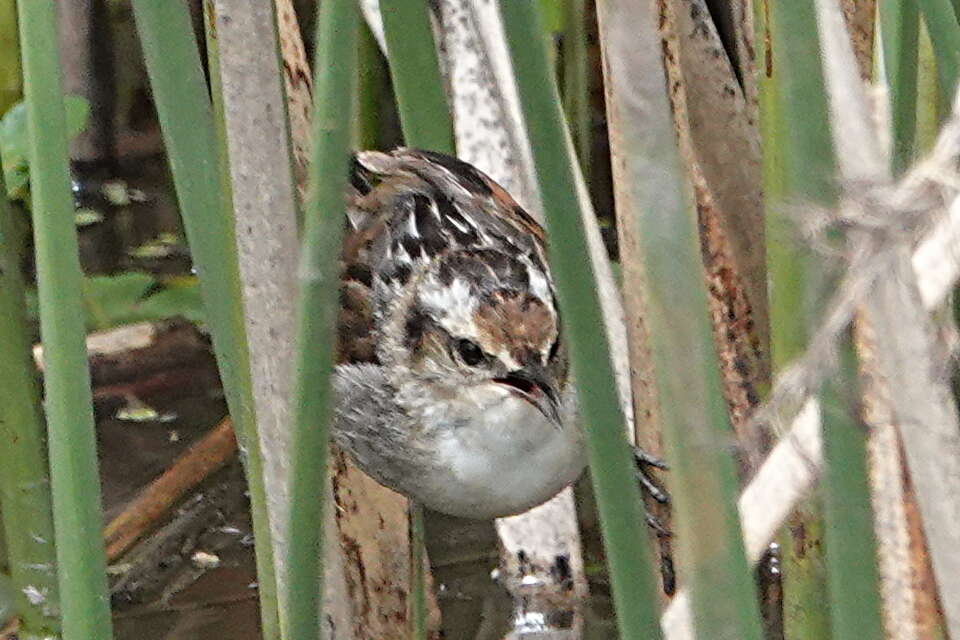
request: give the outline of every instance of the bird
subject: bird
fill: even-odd
[[[334,443],[349,454],[358,467],[380,483],[436,511],[460,517],[487,519],[518,514],[551,498],[583,474],[586,457],[554,282],[547,261],[547,239],[543,228],[498,184],[472,165],[448,155],[420,149],[400,148],[388,152],[364,151],[352,155],[346,192],[346,227],[340,259],[340,307],[337,330],[337,361],[332,378],[336,400],[332,432]]]

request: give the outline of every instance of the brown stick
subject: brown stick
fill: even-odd
[[[141,491],[139,495],[127,505],[123,511],[105,527],[104,537],[109,562],[115,561],[137,541],[158,524],[160,520],[186,494],[232,459],[238,449],[230,418],[225,418],[211,431],[176,460],[171,467]]]

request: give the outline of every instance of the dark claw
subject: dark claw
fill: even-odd
[[[648,526],[659,536],[671,536],[672,534],[670,530],[666,528],[656,516],[649,511],[645,510],[645,516]]]
[[[646,492],[656,501],[661,504],[670,504],[670,499],[669,495],[665,490],[658,486],[650,476],[641,469],[636,470],[636,477]]]
[[[643,449],[637,446],[632,446],[633,455],[638,466],[651,466],[663,470],[669,470],[669,466],[661,459],[649,453]]]
[[[663,504],[670,504],[670,498],[666,490],[659,486],[655,480],[648,472],[646,468],[651,466],[663,470],[668,470],[669,468],[663,461],[655,457],[638,447],[634,446],[633,452],[637,467],[636,474],[639,481],[646,492],[657,502]]]

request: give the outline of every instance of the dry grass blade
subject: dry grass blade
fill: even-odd
[[[255,409],[264,461],[265,483],[278,575],[283,575],[282,564],[285,557],[286,489],[286,462],[289,458],[289,422],[290,363],[293,354],[295,277],[297,262],[297,206],[280,63],[276,54],[278,47],[275,10],[270,2],[217,0],[214,4],[215,36],[219,50],[219,73],[228,151],[239,267],[241,275]]]
[[[483,170],[499,183],[535,216],[541,216],[540,198],[532,169],[532,159],[528,145],[526,129],[520,113],[517,91],[496,3],[473,0],[443,0],[438,3],[439,31],[450,101],[454,115],[454,129],[458,156]]]
[[[899,427],[904,449],[921,514],[947,627],[952,637],[960,637],[960,555],[956,551],[960,546],[960,530],[955,524],[960,521],[960,427],[952,394],[946,379],[936,371],[937,356],[933,325],[921,302],[907,248],[900,248],[893,272],[888,275],[868,304],[878,336],[896,336],[893,340],[882,341],[877,357],[888,384],[898,390],[892,397],[894,418]]]
[[[633,226],[640,250],[629,258],[643,264],[636,270],[650,275],[639,282],[625,282],[625,288],[643,288],[650,328],[650,342],[662,427],[670,463],[681,577],[689,586],[699,632],[717,638],[748,638],[760,636],[759,617],[743,552],[733,501],[737,491],[733,461],[728,452],[730,433],[726,404],[720,390],[715,345],[707,317],[707,302],[698,228],[684,191],[686,187],[661,69],[661,51],[654,12],[639,10],[628,2],[608,0],[601,5],[600,18],[610,102],[611,149],[619,187],[618,224]],[[723,587],[737,595],[720,599],[711,595]]]
[[[290,143],[292,147],[295,164],[296,181],[301,197],[306,183],[306,174],[310,151],[309,142],[309,133],[312,102],[312,77],[297,17],[292,0],[276,0],[276,10],[277,30],[280,47],[284,87],[287,104],[286,112],[289,123]]]
[[[756,101],[752,56],[732,45],[729,50],[717,27],[727,27],[738,44],[747,25],[734,26],[734,14],[743,9],[736,3],[730,3],[729,25],[718,11],[702,0],[692,0],[688,5],[662,1],[660,11],[665,63],[669,80],[669,90],[682,156],[694,189],[701,228],[701,243],[708,284],[715,336],[720,356],[725,395],[730,405],[732,421],[742,443],[756,441],[755,435],[741,432],[746,418],[759,399],[760,392],[769,385],[770,355],[763,200],[761,192],[761,153],[758,127],[755,119]]]

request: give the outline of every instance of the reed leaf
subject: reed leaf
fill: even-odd
[[[288,594],[285,637],[291,640],[315,640],[320,631],[319,610],[323,573],[321,558],[324,502],[316,497],[325,492],[329,425],[335,403],[330,382],[335,340],[335,325],[338,313],[338,265],[344,213],[343,191],[347,175],[357,59],[358,15],[354,0],[327,0],[320,5],[317,25],[312,149],[301,255],[300,285],[292,411],[294,419],[288,562],[286,566]]]
[[[427,640],[429,631],[428,626],[426,564],[426,533],[423,510],[420,504],[411,501],[409,518],[410,524],[411,562],[411,602],[410,606],[411,616],[411,640]]]
[[[26,225],[15,214],[7,200],[2,171],[0,171],[0,342],[3,346],[0,362],[0,508],[4,516],[5,536],[16,610],[21,620],[20,636],[23,640],[59,635],[60,623],[55,614],[58,608],[58,594],[54,534],[46,444],[46,427],[42,413],[25,312],[24,285],[21,273],[22,252],[25,248]],[[30,599],[27,594],[42,594],[42,600]]]
[[[220,168],[220,150],[209,96],[187,6],[182,2],[155,2],[151,0],[135,0],[132,4],[181,208],[184,225],[199,278],[206,316],[227,401],[240,445],[248,482],[254,531],[262,628],[265,637],[276,638],[280,635],[275,574],[263,476],[263,463],[256,427],[234,230],[229,200],[223,186],[224,175]]]
[[[578,160],[586,181],[590,183],[592,142],[592,119],[590,85],[590,63],[587,48],[587,21],[591,16],[587,9],[587,0],[565,0],[567,13],[563,38],[563,98],[566,115],[576,147]]]
[[[56,3],[51,0],[25,0],[18,2],[25,85],[31,179],[31,206],[33,217],[40,321],[45,363],[44,398],[47,420],[51,486],[63,636],[68,640],[108,638],[112,631],[101,533],[102,519],[94,421],[81,298],[82,283],[69,172],[66,121],[60,74]]]
[[[918,42],[916,138],[915,148],[918,156],[926,155],[931,149],[939,132],[939,114],[942,110],[938,98],[939,90],[937,78],[936,60],[929,34],[925,26],[921,24]],[[892,136],[898,135],[894,129]]]
[[[761,110],[763,137],[764,179],[767,219],[768,271],[771,283],[771,348],[774,371],[778,370],[803,352],[814,314],[810,294],[813,281],[809,256],[798,245],[795,227],[784,208],[792,200],[822,193],[827,202],[832,202],[834,168],[830,132],[826,124],[826,99],[823,90],[817,41],[807,42],[816,27],[811,3],[805,0],[797,12],[790,0],[765,0],[770,21],[757,41],[768,43],[768,65],[773,75],[761,81]],[[791,640],[820,640],[830,637],[829,609],[825,602],[826,574],[822,549],[823,527],[817,503],[808,502],[798,512],[780,538],[783,594],[783,634]],[[818,127],[810,138],[806,127],[802,133],[793,127],[811,114],[818,114]],[[789,37],[798,28],[804,36]]]
[[[827,570],[831,611],[830,617],[834,638],[861,638],[865,640],[882,640],[884,636],[880,612],[879,585],[873,515],[870,498],[867,463],[867,431],[856,416],[858,405],[850,395],[856,389],[842,382],[856,380],[856,366],[849,338],[842,347],[844,362],[836,380],[826,384],[823,396],[824,511]]]
[[[551,234],[550,257],[557,285],[576,378],[580,408],[586,428],[591,474],[599,507],[621,637],[627,639],[660,637],[654,606],[654,585],[648,549],[635,539],[644,526],[640,499],[633,475],[632,464],[626,442],[608,346],[602,331],[603,323],[594,279],[583,266],[590,264],[573,173],[573,161],[566,142],[560,105],[536,3],[505,0],[499,4],[520,91],[520,102],[529,135],[547,226]]]
[[[362,21],[360,29],[358,46],[357,113],[355,131],[355,147],[361,149],[372,149],[377,147],[381,132],[380,117],[381,102],[386,84],[386,72],[377,43],[369,27]]]
[[[453,125],[446,99],[426,3],[419,0],[402,0],[397,2],[384,3],[381,9],[390,70],[397,101],[404,138],[407,145],[451,154],[454,153]]]
[[[737,483],[732,459],[725,444],[732,436],[719,381],[715,347],[709,320],[697,225],[687,197],[662,71],[661,53],[653,14],[631,17],[631,3],[608,0],[598,5],[604,51],[612,154],[619,191],[618,210],[619,223],[633,225],[646,282],[627,282],[624,287],[644,286],[645,321],[648,325],[659,409],[671,473],[682,582],[689,585],[697,628],[703,638],[760,638],[761,632],[757,602],[741,539],[735,507]],[[720,590],[729,597],[714,597]]]
[[[866,464],[866,439],[855,415],[855,404],[845,396],[854,389],[855,375],[849,338],[840,346],[846,366],[823,386],[824,495],[823,526],[810,513],[799,526],[808,528],[805,539],[791,536],[789,549],[796,562],[810,571],[792,596],[788,591],[791,576],[787,573],[788,612],[794,606],[808,614],[803,619],[787,622],[787,628],[799,637],[825,637],[827,623],[835,638],[882,638],[876,565],[877,561]],[[835,185],[838,165],[847,179],[859,178],[878,164],[876,154],[860,162],[852,155],[867,144],[853,144],[852,135],[868,127],[865,101],[856,101],[859,73],[839,8],[818,2],[819,16],[814,10],[814,2],[778,3],[775,18],[777,41],[785,53],[780,69],[783,91],[782,110],[786,166],[786,198],[836,207],[838,191]],[[804,279],[799,304],[815,311],[820,305],[818,288],[827,284],[825,272],[805,256],[800,256]],[[815,589],[822,579],[817,554],[811,554],[810,531],[818,535],[822,526],[826,550],[826,571],[829,599],[829,616],[823,604],[825,594]],[[823,69],[829,70],[832,112],[828,112]],[[817,28],[818,18],[825,45],[818,46]],[[844,149],[839,162],[834,160],[834,148]],[[792,102],[807,99],[802,111]],[[796,336],[782,337],[796,347]]]
[[[894,173],[899,174],[909,165],[913,157],[917,122],[917,62],[919,18],[917,3],[910,0],[879,0],[880,33],[883,55],[883,67],[889,93],[891,119],[893,124],[891,161]]]
[[[881,614],[876,539],[867,462],[867,431],[857,415],[859,404],[853,396],[857,371],[851,338],[847,335],[840,346],[841,366],[837,375],[825,384],[823,425],[825,498],[824,507],[832,629],[836,638],[858,637],[868,640],[881,640],[884,636]],[[890,173],[873,129],[871,110],[850,42],[844,17],[836,3],[816,0],[821,45],[824,82],[829,94],[831,125],[839,175],[847,182],[887,179]],[[847,232],[846,243],[854,253],[868,239],[860,230]],[[861,319],[870,320],[870,314],[861,312]]]
[[[960,25],[954,5],[948,0],[919,0],[918,4],[931,39],[936,61],[939,84],[940,101],[945,110],[952,104],[960,71]],[[914,74],[917,64],[917,48],[914,42],[913,56]]]
[[[22,91],[22,78],[20,64],[20,51],[17,30],[17,23],[16,0],[0,0],[0,117],[14,104],[21,99]]]

